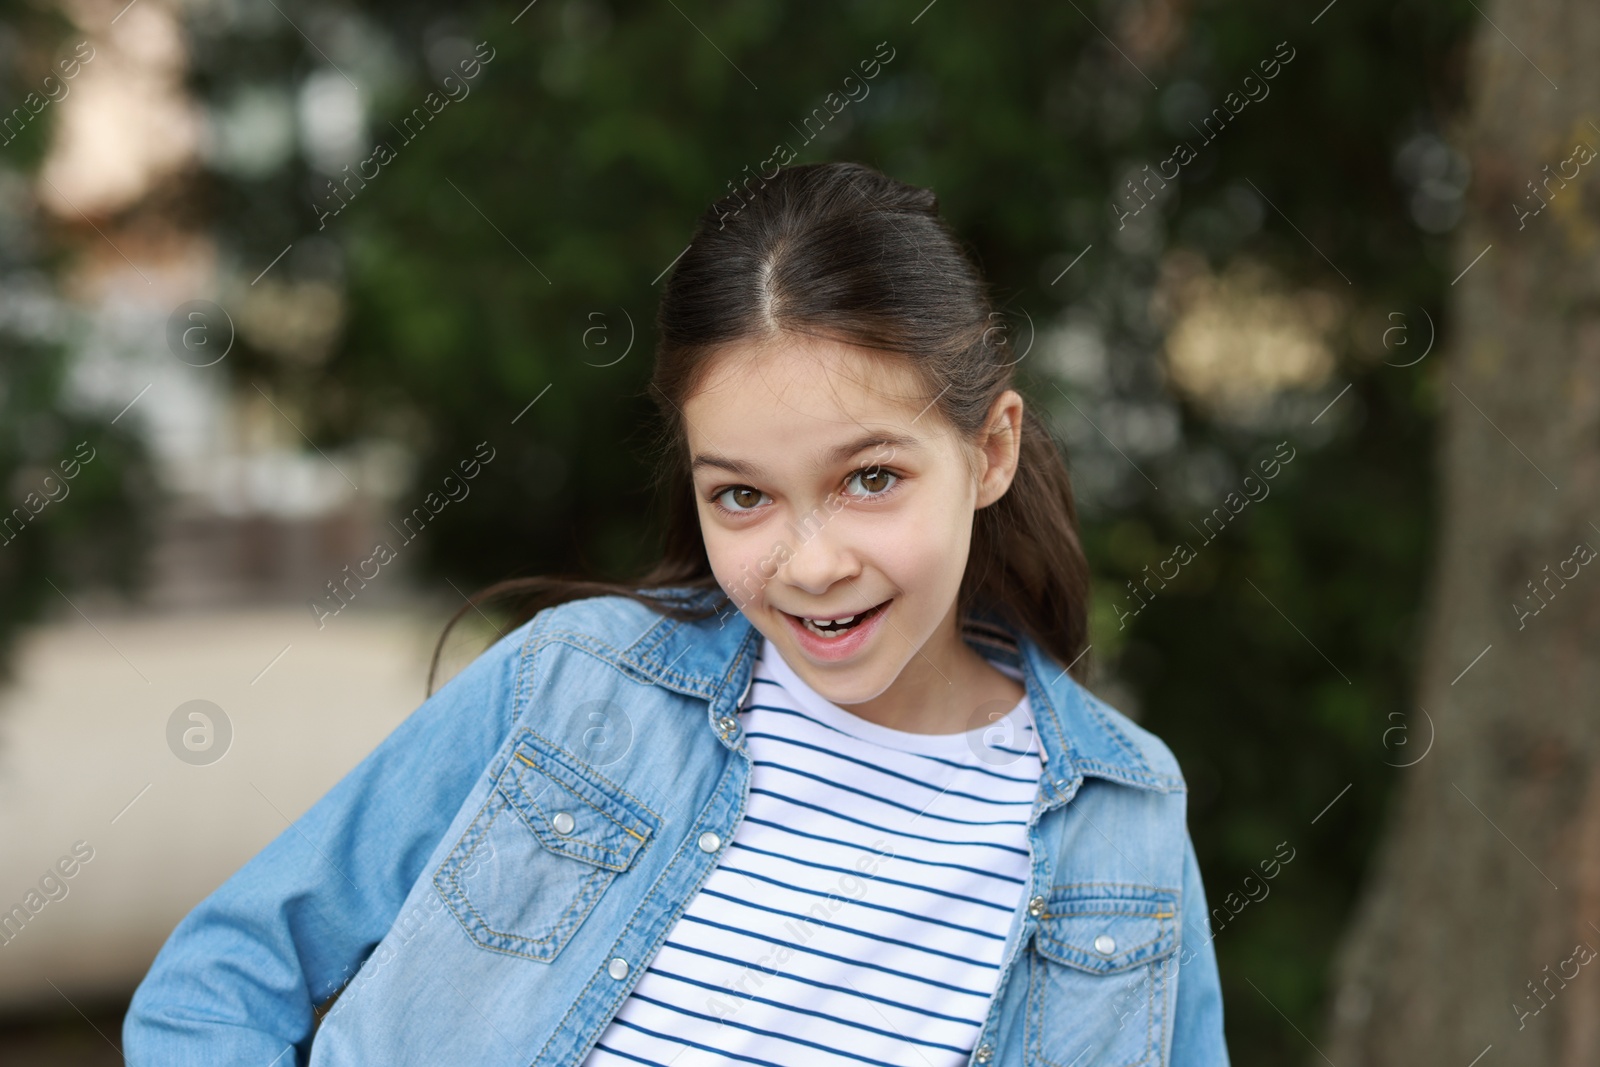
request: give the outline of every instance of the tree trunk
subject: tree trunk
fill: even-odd
[[[1472,185],[1456,248],[1443,364],[1432,368],[1440,405],[1440,547],[1431,583],[1417,707],[1406,709],[1407,746],[1387,749],[1392,764],[1414,760],[1434,732],[1431,752],[1401,774],[1394,812],[1336,964],[1324,1041],[1306,1062],[1341,1067],[1497,1067],[1526,1064],[1573,1067],[1600,1063],[1600,555],[1600,411],[1600,158],[1574,146],[1600,147],[1600,20],[1590,0],[1480,0],[1469,74],[1472,97],[1458,141],[1473,165]]]

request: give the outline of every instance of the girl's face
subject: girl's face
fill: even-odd
[[[967,445],[941,420],[907,368],[880,354],[841,343],[788,335],[771,345],[732,349],[715,360],[702,387],[683,406],[700,524],[713,573],[733,602],[812,689],[837,704],[860,704],[883,694],[915,659],[912,678],[952,680],[948,668],[965,650],[956,630],[956,598],[968,559],[974,511],[1003,496],[1015,471],[1022,402],[1010,389],[996,402],[982,448]],[[802,621],[841,620],[857,616],[841,636],[823,636]]]

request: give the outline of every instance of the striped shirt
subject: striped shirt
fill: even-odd
[[[1040,764],[1027,697],[1007,712],[1001,703],[980,727],[966,733],[935,735],[900,731],[869,722],[824,699],[801,680],[766,640],[740,713],[753,766],[746,814],[728,846],[585,1061],[585,1067],[698,1067],[731,1062],[774,1067],[840,1067],[847,1065],[954,1067],[967,1062],[997,983],[1005,938],[1024,889],[1030,860],[1026,825],[1036,796]],[[1020,680],[1009,665],[996,668]]]

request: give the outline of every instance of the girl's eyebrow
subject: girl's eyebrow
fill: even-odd
[[[912,437],[886,432],[874,432],[844,444],[837,446],[818,457],[816,465],[822,467],[833,465],[848,459],[869,448],[887,446],[893,450],[920,453],[922,449],[921,443]],[[691,462],[691,474],[703,467],[718,468],[742,477],[761,478],[764,473],[759,466],[742,461],[719,456],[713,453],[696,455]]]

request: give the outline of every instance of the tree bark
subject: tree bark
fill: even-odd
[[[1407,746],[1387,749],[1388,762],[1415,760],[1432,732],[1432,751],[1401,774],[1393,815],[1336,962],[1323,1041],[1306,1062],[1344,1067],[1454,1067],[1535,1064],[1565,1067],[1600,1063],[1600,556],[1586,561],[1580,543],[1600,552],[1600,156],[1579,164],[1576,144],[1600,151],[1600,20],[1590,0],[1480,0],[1469,71],[1471,98],[1456,142],[1472,161],[1473,179],[1455,247],[1444,347],[1431,378],[1441,409],[1439,550],[1431,577],[1417,707],[1406,709]]]

